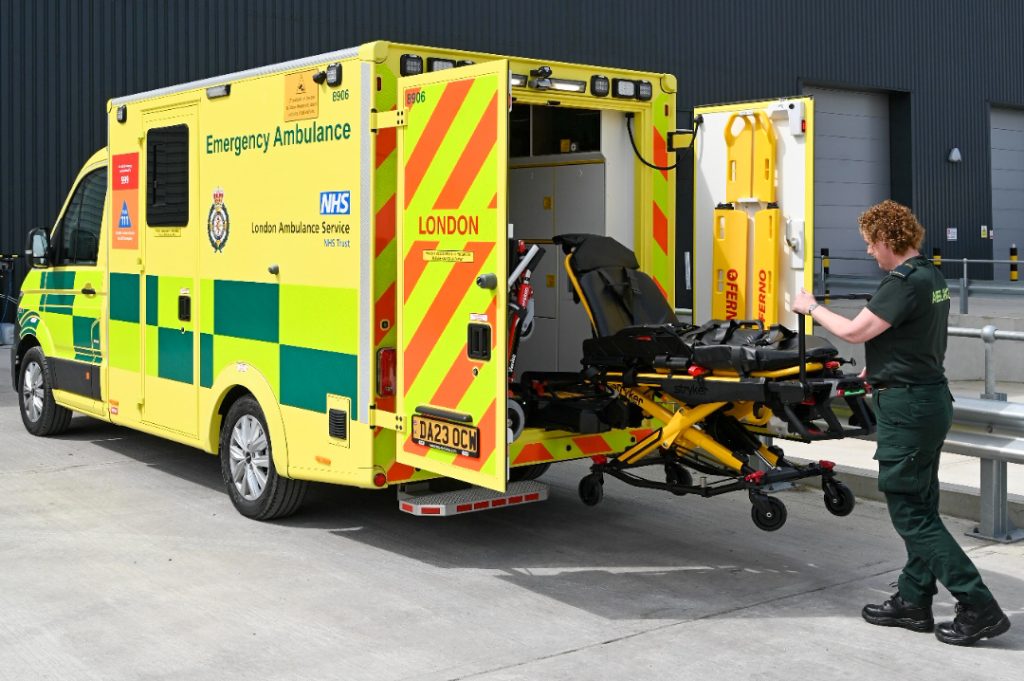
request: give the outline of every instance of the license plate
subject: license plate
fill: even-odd
[[[469,426],[418,415],[412,415],[412,438],[414,442],[420,445],[463,456],[475,458],[479,458],[479,429],[474,426]]]

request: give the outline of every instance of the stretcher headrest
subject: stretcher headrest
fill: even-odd
[[[611,237],[586,234],[568,234],[554,237],[553,241],[557,244],[562,246],[564,252],[573,254],[570,262],[575,274],[579,276],[600,268],[619,267],[635,270],[639,270],[639,264],[634,253]]]

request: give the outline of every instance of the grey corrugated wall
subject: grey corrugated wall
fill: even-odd
[[[21,250],[27,228],[51,224],[79,165],[104,142],[105,103],[108,98],[381,39],[669,72],[679,77],[681,113],[698,104],[799,94],[804,83],[905,93],[910,112],[902,110],[892,132],[900,148],[909,150],[909,163],[894,160],[893,184],[929,229],[929,242],[941,243],[947,257],[991,257],[991,242],[980,240],[979,225],[991,223],[988,115],[990,103],[1024,108],[1024,4],[1016,0],[861,0],[855,3],[814,0],[731,0],[719,3],[643,0],[611,3],[535,0],[493,4],[474,0],[369,3],[316,0],[1,0],[0,11],[0,254]],[[689,160],[679,174],[679,250],[687,249],[691,223]],[[947,227],[958,227],[961,237],[954,245],[939,241]],[[952,145],[961,148],[964,162],[954,166],[944,160]]]

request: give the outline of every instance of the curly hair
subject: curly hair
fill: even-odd
[[[861,233],[870,244],[884,243],[897,255],[902,255],[912,248],[919,250],[926,232],[909,208],[892,200],[886,200],[866,210],[859,217],[859,227]]]

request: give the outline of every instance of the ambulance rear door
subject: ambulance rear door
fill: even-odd
[[[751,102],[695,108],[694,117],[701,117],[694,143],[694,322],[699,324],[711,319],[761,320],[767,326],[778,322],[794,330],[798,320],[788,309],[793,295],[802,287],[813,289],[813,185],[813,99],[804,97],[767,101]]]
[[[398,320],[399,328],[398,389],[399,441],[397,459],[401,463],[503,492],[507,482],[507,194],[509,83],[508,61],[499,60],[399,78],[398,177],[399,227]]]

